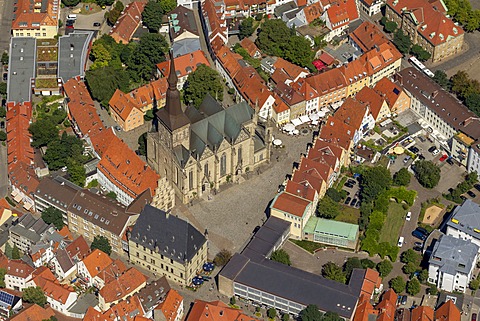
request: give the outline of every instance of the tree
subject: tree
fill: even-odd
[[[371,260],[367,258],[365,258],[361,260],[362,267],[365,269],[370,268],[372,269],[376,267],[376,264]]]
[[[332,219],[339,215],[341,211],[340,208],[339,204],[333,200],[328,196],[325,195],[318,203],[317,208],[318,216],[329,219]]]
[[[340,317],[337,313],[329,311],[323,315],[322,321],[343,321],[344,319]]]
[[[109,191],[106,195],[106,196],[115,200],[117,199],[117,194],[113,191]]]
[[[476,93],[472,93],[466,96],[465,100],[465,104],[468,108],[470,110],[476,114],[478,117],[480,114],[480,92],[474,92]]]
[[[290,318],[289,314],[286,313],[282,315],[282,321],[289,321],[290,319]]]
[[[9,56],[7,52],[5,50],[2,54],[1,58],[0,59],[0,63],[1,61],[2,65],[8,65],[9,61]]]
[[[184,101],[186,105],[191,103],[198,108],[207,94],[208,93],[217,100],[223,100],[223,82],[217,71],[203,64],[202,64],[193,72],[189,74],[187,80],[184,91]]]
[[[412,280],[408,281],[407,286],[407,293],[413,296],[419,293],[421,289],[421,287],[420,283],[417,278],[413,278]]]
[[[419,266],[412,262],[408,262],[410,263],[405,264],[402,269],[403,272],[408,275],[412,275],[413,273],[417,271],[418,267]]]
[[[267,310],[267,314],[268,318],[273,319],[276,317],[277,313],[277,312],[275,308],[270,308]]]
[[[6,258],[12,259],[12,255],[13,249],[9,242],[6,242],[5,247],[5,255],[8,257]]]
[[[60,139],[58,137],[47,145],[47,150],[44,156],[44,160],[48,163],[50,170],[57,170],[63,167],[68,166],[73,162],[79,163],[79,166],[83,167],[82,163],[84,162],[86,158],[83,154],[84,150],[83,141],[77,137],[73,135],[68,135],[64,131]],[[83,175],[85,175],[84,170],[83,171]]]
[[[435,164],[431,161],[424,160],[420,160],[415,163],[415,167],[414,169],[416,177],[419,182],[423,187],[428,188],[434,188],[438,183],[440,179],[440,168]]]
[[[456,93],[459,97],[461,99],[463,99],[467,96],[467,92],[472,91],[469,89],[471,86],[471,82],[469,77],[466,71],[462,70],[458,70],[457,73],[450,78],[451,86],[452,84],[451,90]]]
[[[144,33],[140,38],[139,44],[135,46],[129,62],[128,67],[132,75],[136,77],[140,80],[149,80],[153,77],[155,65],[165,60],[165,53],[168,52],[168,44],[165,37],[157,33]]]
[[[429,294],[433,295],[437,295],[438,294],[438,290],[436,286],[437,285],[431,284],[429,284],[429,288],[428,290]]]
[[[235,296],[232,296],[230,299],[230,303],[232,306],[236,304],[236,300]]]
[[[450,90],[450,81],[445,71],[441,70],[436,70],[434,74],[433,80],[446,90]]]
[[[425,283],[428,279],[429,275],[429,273],[427,269],[423,269],[418,275],[417,277],[418,279],[421,283]]]
[[[401,293],[405,290],[406,284],[406,283],[402,276],[398,276],[390,280],[389,285],[397,294]]]
[[[476,279],[471,280],[469,284],[469,288],[474,291],[478,290],[480,286],[480,280],[478,278],[474,278]]]
[[[340,192],[337,189],[333,188],[328,188],[326,192],[326,195],[332,199],[332,200],[336,202],[340,202],[342,200],[342,196]]]
[[[138,141],[138,153],[141,155],[146,156],[147,151],[146,147],[147,139],[146,141],[147,133],[143,133],[143,134],[139,136]]]
[[[385,278],[392,271],[393,267],[392,263],[388,260],[383,260],[377,264],[377,270],[382,278]]]
[[[95,0],[98,5],[102,7],[107,6],[111,6],[114,2],[116,0]]]
[[[44,307],[47,302],[47,299],[42,289],[38,286],[34,287],[28,287],[23,290],[23,294],[22,299],[27,302],[30,303],[36,304],[42,307]]]
[[[329,262],[325,264],[324,264],[322,268],[322,276],[328,279],[336,281],[342,283],[346,283],[346,276],[341,267],[340,267],[336,264],[333,262]]]
[[[150,109],[148,110],[147,110],[144,116],[144,120],[148,122],[149,121],[153,120],[155,116],[154,117],[153,111],[154,110]]]
[[[7,272],[8,271],[4,268],[0,268],[0,288],[4,288],[6,287],[5,280],[5,275]]]
[[[21,253],[19,249],[15,243],[14,246],[12,250],[12,259],[20,259],[21,257]]]
[[[85,168],[82,164],[77,161],[73,159],[69,159],[67,163],[67,171],[69,175],[69,179],[75,184],[81,187],[84,187],[86,182],[86,172]]]
[[[394,37],[393,41],[396,46],[401,53],[406,54],[410,51],[410,47],[412,46],[412,43],[408,35],[405,35],[401,29],[399,29],[394,33]]]
[[[290,266],[291,264],[290,258],[288,253],[284,250],[282,249],[280,249],[273,252],[272,253],[270,259],[277,262]]]
[[[122,11],[124,10],[124,6],[122,2],[121,1],[117,1],[115,4],[115,6],[108,12],[107,16],[107,20],[109,24],[109,25],[113,26],[117,21],[120,16]]]
[[[116,89],[119,89],[125,92],[128,92],[129,84],[129,78],[123,69],[117,69],[109,65],[105,67],[99,68],[92,70],[88,70],[86,73],[86,80],[88,88],[94,99],[101,102],[108,104],[109,100],[113,95]]]
[[[391,175],[388,169],[382,166],[378,166],[374,167],[371,167],[365,170],[365,171],[361,177],[360,185],[361,191],[362,200],[367,202],[376,198],[378,194],[390,188],[392,181]]]
[[[150,32],[158,32],[160,28],[162,20],[163,14],[164,14],[162,6],[160,2],[154,1],[149,1],[145,7],[142,16],[142,20],[144,25],[148,28]]]
[[[315,54],[312,50],[310,41],[303,37],[295,35],[289,39],[288,43],[284,47],[284,58],[292,63],[300,66],[309,68],[312,71],[316,70],[312,63]]]
[[[323,319],[323,315],[319,310],[318,306],[311,304],[301,311],[300,312],[299,316],[301,321],[322,321]]]
[[[177,3],[176,0],[161,0],[160,3],[161,4],[163,13],[168,13],[173,10],[177,7]]]
[[[59,131],[56,124],[49,118],[41,119],[33,123],[29,127],[29,131],[32,136],[32,140],[31,145],[37,148],[45,146],[53,140],[58,139],[58,135]]]
[[[112,248],[110,244],[108,239],[104,236],[98,235],[96,236],[95,236],[93,241],[90,247],[93,252],[94,249],[98,249],[109,255],[111,254]]]
[[[431,54],[427,51],[422,48],[422,47],[417,44],[415,44],[411,47],[410,52],[414,55],[421,61],[427,61],[429,58],[430,60]]]
[[[406,186],[410,183],[411,175],[409,171],[404,167],[399,170],[399,171],[395,173],[393,177],[393,181],[394,185],[399,186]]]
[[[254,23],[254,19],[252,17],[248,17],[243,20],[239,26],[239,35],[238,35],[240,40],[250,37],[254,32],[254,26],[253,28]]]
[[[7,137],[7,135],[4,131],[0,131],[0,141],[6,141]]]
[[[391,33],[395,32],[397,28],[397,24],[393,21],[386,21],[384,27],[385,25],[385,31],[389,33]]]
[[[421,260],[421,255],[413,250],[414,249],[408,249],[407,251],[403,252],[401,258],[401,262],[404,263],[408,264],[409,263],[413,263],[417,265],[419,265]]]
[[[7,83],[4,82],[0,82],[0,95],[4,97],[6,97],[7,91]]]
[[[352,258],[348,258],[343,267],[344,272],[346,275],[347,279],[349,279],[353,270],[354,269],[359,268],[357,269],[362,269],[363,267],[361,262],[359,258],[357,257],[350,257]]]
[[[222,266],[226,265],[232,256],[232,253],[229,251],[225,249],[224,249],[219,252],[216,255],[213,261],[216,266]]]
[[[80,3],[80,0],[62,0],[62,2],[65,6],[69,7],[73,7],[79,4],[77,3]]]
[[[56,208],[55,208],[51,206],[47,208],[42,212],[41,216],[44,222],[48,224],[54,224],[57,229],[60,230],[62,229],[64,225],[62,212]]]

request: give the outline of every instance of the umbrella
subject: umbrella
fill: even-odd
[[[319,111],[318,114],[319,117],[321,118],[325,117],[326,113],[323,111]]]
[[[398,155],[400,155],[404,153],[404,149],[402,147],[398,146],[394,148],[394,153]]]
[[[293,129],[293,135],[298,135],[300,133],[299,130],[295,129],[294,131]]]
[[[192,283],[195,285],[197,285],[197,286],[202,284],[203,283],[203,279],[197,278],[199,277],[195,277],[192,279]]]
[[[316,121],[319,120],[320,116],[319,117],[318,113],[312,113],[314,114],[310,114],[310,116],[309,116],[312,121]]]
[[[273,145],[278,146],[279,146],[283,143],[282,142],[280,139],[276,139],[272,141]]]
[[[208,272],[212,271],[214,267],[213,263],[209,262],[207,262],[203,265],[203,269]]]
[[[287,124],[282,128],[286,131],[292,131],[296,128],[295,127],[292,123],[289,123]]]

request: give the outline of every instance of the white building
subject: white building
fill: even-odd
[[[456,291],[465,292],[472,277],[473,270],[477,261],[478,256],[479,246],[473,243],[469,240],[460,239],[449,235],[443,235],[435,245],[429,261],[429,276],[428,281],[435,284],[440,289],[451,292]]]
[[[5,275],[5,284],[6,288],[11,289],[18,291],[23,291],[27,286],[27,282],[32,279],[33,268],[24,262],[20,260],[10,260],[6,268],[7,272]]]
[[[480,206],[468,198],[462,205],[456,207],[451,218],[447,223],[447,227],[446,234],[455,238],[466,240],[470,240],[480,248]]]

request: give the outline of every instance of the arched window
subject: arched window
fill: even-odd
[[[237,151],[237,165],[243,164],[242,163],[242,147],[240,146]]]
[[[220,176],[222,177],[226,175],[226,155],[224,152],[221,157],[220,164]]]
[[[208,162],[204,164],[204,175],[208,177],[209,177],[209,171]]]

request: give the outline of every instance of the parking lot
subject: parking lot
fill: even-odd
[[[353,179],[348,179],[347,181],[342,188],[344,190],[349,194],[346,195],[348,195],[344,202],[344,205],[353,207],[358,208],[360,207],[359,192],[359,185],[357,180]]]

